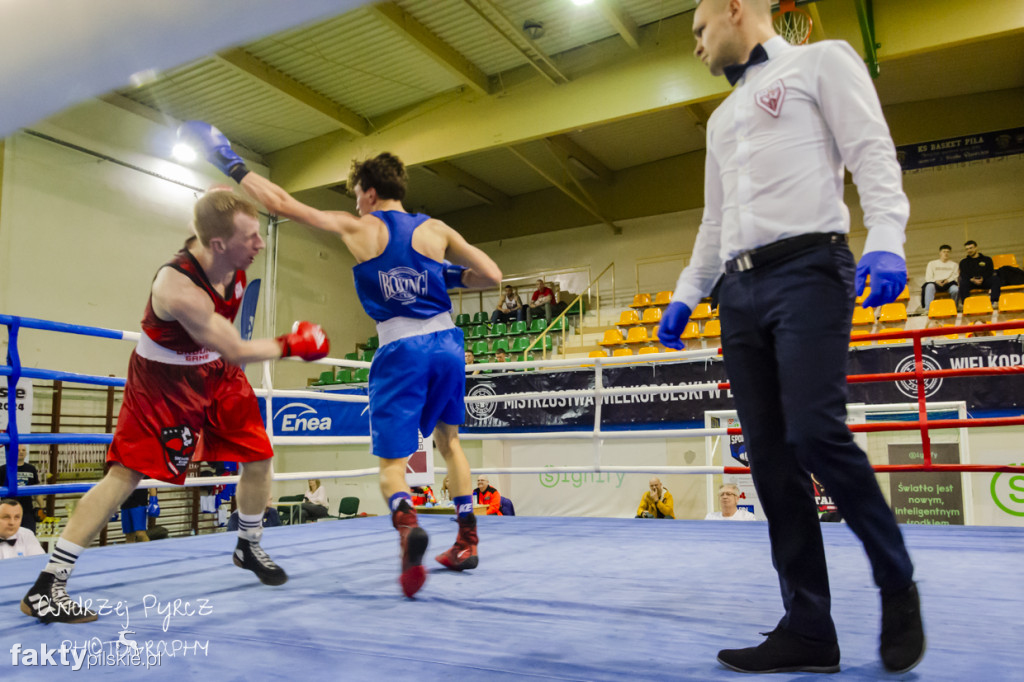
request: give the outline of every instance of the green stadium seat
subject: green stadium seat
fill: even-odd
[[[486,325],[480,324],[476,324],[472,329],[468,337],[470,339],[475,339],[482,338],[487,335],[487,330]]]
[[[359,352],[353,352],[345,354],[344,359],[354,361],[359,361]]]
[[[363,351],[361,359],[363,361],[368,362],[372,361],[376,351],[375,349],[367,349]]]
[[[517,353],[521,353],[525,351],[529,347],[530,343],[530,339],[524,336],[520,336],[515,339],[512,347],[511,352]]]
[[[363,383],[368,382],[370,371],[368,368],[360,368],[355,370],[353,374],[353,381],[356,383]]]
[[[547,321],[543,318],[539,318],[532,321],[529,328],[529,333],[534,334],[538,333],[543,332],[547,325]]]
[[[507,324],[498,322],[494,324],[491,328],[490,332],[486,333],[488,337],[498,337],[505,336],[507,332]]]
[[[528,333],[528,329],[527,325],[525,321],[515,321],[508,330],[508,334],[513,336],[522,335]]]
[[[492,344],[491,349],[491,353],[496,353],[499,349],[504,350],[507,354],[510,350],[509,345],[509,340],[506,338],[496,339]]]
[[[372,336],[367,339],[365,346],[367,349],[371,349],[375,350],[375,349],[379,348],[379,336]]]
[[[489,317],[487,312],[481,311],[474,314],[472,321],[473,324],[487,324],[489,321]]]
[[[319,377],[313,385],[328,385],[334,383],[334,374],[333,370],[329,370],[320,373]]]
[[[336,383],[352,383],[353,379],[352,374],[352,370],[349,369],[339,368],[336,375],[335,380]]]
[[[464,313],[456,316],[455,321],[456,326],[465,327],[471,324],[471,315]]]
[[[475,356],[484,356],[488,354],[488,347],[486,341],[475,341],[472,347],[472,351]]]

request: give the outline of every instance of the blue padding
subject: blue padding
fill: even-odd
[[[100,434],[90,433],[31,433],[19,435],[18,440],[20,444],[111,444],[113,434],[105,433]],[[0,433],[0,445],[8,443],[11,439],[9,434]]]
[[[20,374],[22,378],[27,378],[49,380],[58,380],[70,382],[97,385],[120,387],[125,386],[125,378],[108,377],[34,368],[21,368]],[[14,370],[9,366],[0,366],[0,376],[10,376]]]
[[[9,325],[18,322],[24,328],[67,333],[122,340],[124,331],[97,327],[56,322],[34,318],[4,315],[0,315],[0,325]]]
[[[4,643],[0,663],[4,680],[124,678],[136,673],[104,666],[79,671],[11,665],[11,645],[59,647],[63,640],[114,642],[123,629],[139,644],[187,642],[191,649],[137,674],[145,680],[218,679],[296,679],[299,664],[304,679],[384,680],[738,680],[714,660],[719,648],[757,644],[782,614],[777,579],[772,569],[765,523],[578,518],[479,517],[480,567],[456,574],[439,568],[431,558],[454,542],[456,527],[449,516],[420,517],[431,536],[428,581],[414,601],[400,596],[398,538],[387,516],[265,529],[263,547],[291,575],[284,587],[263,587],[253,575],[232,565],[233,533],[165,540],[85,551],[68,586],[72,598],[92,598],[93,607],[127,605],[129,619],[109,613],[95,623],[41,626],[18,612],[18,603],[47,560],[43,556],[5,560],[0,585],[0,634]],[[1019,644],[1024,592],[1019,587],[1019,558],[1024,550],[1024,528],[904,527],[916,566],[930,650],[908,680],[1013,680],[1024,670],[1024,650]],[[861,546],[845,524],[823,526],[844,670],[832,680],[886,680],[878,656],[879,601]],[[204,615],[172,615],[176,598],[180,611],[204,609]]]

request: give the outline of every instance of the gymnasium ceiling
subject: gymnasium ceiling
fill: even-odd
[[[625,220],[702,206],[704,123],[729,90],[725,80],[712,78],[692,56],[692,0],[602,0],[580,7],[567,0],[399,0],[368,5],[324,21],[271,35],[159,74],[143,84],[107,95],[105,100],[164,121],[202,119],[217,125],[249,158],[269,165],[272,179],[318,208],[354,209],[343,188],[350,160],[390,150],[410,166],[409,210],[422,210],[447,221],[475,242],[600,223],[617,232]],[[1021,124],[1002,120],[1019,114],[1024,90],[1024,3],[1007,0],[979,3],[907,0],[876,0],[873,7],[881,74],[875,82],[898,144]],[[857,17],[857,0],[826,0],[802,5],[816,20],[811,40],[845,39],[863,54],[864,44]],[[542,34],[530,37],[523,24],[542,24]],[[1006,101],[1016,103],[1002,119],[998,113]]]

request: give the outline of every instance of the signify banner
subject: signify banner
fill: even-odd
[[[964,525],[964,507],[961,474],[957,472],[896,472],[889,475],[891,505],[899,523],[930,525]],[[923,464],[923,450],[919,444],[888,444],[889,463],[894,465]],[[931,448],[932,462],[936,464],[960,464],[959,444],[955,443],[932,443]]]
[[[511,398],[488,402],[467,403],[466,428],[472,430],[501,431],[593,428],[594,413],[593,395],[520,399]],[[704,421],[704,411],[734,409],[730,390],[715,389],[677,393],[657,392],[652,394],[607,396],[602,409],[602,426],[606,428],[641,426],[645,428],[677,428],[681,424]],[[973,413],[1020,409],[1024,404],[1024,375],[991,376],[935,379],[924,382],[927,401],[964,401]],[[926,369],[950,369],[980,367],[1004,367],[1024,364],[1024,345],[1018,338],[994,339],[925,346],[923,362]],[[649,366],[607,368],[604,373],[606,387],[650,385],[678,386],[727,381],[722,361],[718,360],[653,364]],[[521,372],[472,376],[467,379],[467,396],[491,396],[516,393],[593,388],[594,374],[590,369],[555,372]],[[905,372],[914,370],[913,350],[909,345],[857,348],[850,352],[850,374]],[[874,404],[914,402],[917,398],[916,380],[849,385],[849,402]]]
[[[905,145],[897,147],[897,156],[903,171],[910,171],[939,166],[987,160],[1017,154],[1024,154],[1024,127],[1009,129]]]
[[[273,403],[273,428],[276,435],[287,436],[369,436],[369,413],[367,404],[332,401],[314,398],[274,398]],[[357,389],[347,389],[333,393],[366,395],[365,390]],[[266,399],[260,396],[259,401],[261,414],[266,424]]]

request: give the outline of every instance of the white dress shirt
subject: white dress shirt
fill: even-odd
[[[705,177],[705,209],[689,266],[681,272],[672,300],[683,302],[692,309],[711,289],[723,270],[723,263],[747,251],[782,239],[810,233],[849,233],[850,214],[843,200],[844,166],[850,170],[859,192],[868,234],[864,252],[885,251],[904,257],[903,246],[909,203],[902,189],[901,170],[880,103],[863,61],[845,41],[825,41],[797,47],[777,36],[764,43],[769,61],[749,67],[737,86],[712,115],[708,123]]]
[[[755,521],[757,520],[755,515],[744,508],[737,508],[736,512],[731,516],[727,517],[723,516],[722,511],[710,512],[706,515],[705,520],[745,521]]]
[[[329,506],[327,494],[324,487],[320,485],[317,490],[312,492],[307,490],[304,494],[305,500],[315,504],[327,507]]]
[[[5,542],[0,542],[0,560],[22,556],[26,556],[41,555],[45,553],[41,545],[35,535],[31,530],[24,528],[19,528],[15,535],[16,543],[12,546]]]

